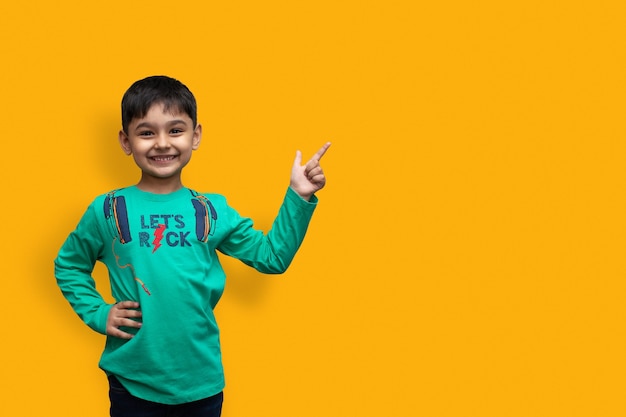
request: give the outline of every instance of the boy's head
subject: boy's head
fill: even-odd
[[[128,133],[128,127],[132,120],[136,118],[143,118],[154,104],[162,104],[165,111],[173,110],[181,113],[185,113],[192,119],[194,129],[197,124],[197,107],[195,99],[190,90],[178,80],[165,76],[151,76],[135,82],[131,86],[126,92],[122,99],[122,128],[125,133]]]

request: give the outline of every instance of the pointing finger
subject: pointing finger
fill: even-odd
[[[326,142],[328,143],[325,143],[311,159],[312,160],[314,160],[319,161],[326,152],[330,146],[331,144],[331,142]]]

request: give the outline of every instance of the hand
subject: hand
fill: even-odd
[[[322,157],[330,146],[331,142],[327,142],[304,166],[301,166],[302,156],[301,152],[297,151],[292,169],[290,187],[305,200],[309,201],[311,196],[325,186],[326,180],[325,176],[319,162]]]
[[[142,318],[142,312],[134,309],[139,308],[139,303],[131,301],[123,301],[114,305],[111,309],[108,315],[106,329],[106,334],[112,336],[124,339],[130,339],[134,337],[134,335],[120,330],[121,326],[140,329],[142,323],[131,319],[132,318]]]

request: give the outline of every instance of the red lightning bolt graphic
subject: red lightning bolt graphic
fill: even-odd
[[[154,238],[153,243],[154,247],[152,253],[154,253],[161,245],[161,239],[162,241],[164,231],[166,227],[165,224],[159,224],[157,228],[154,232],[155,240]]]

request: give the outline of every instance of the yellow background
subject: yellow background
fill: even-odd
[[[225,261],[230,280],[218,310],[228,382],[223,417],[340,416],[626,416],[625,307],[625,193],[626,9],[621,1],[328,1],[130,2],[3,2],[0,8],[2,159],[1,366],[0,416],[108,416],[107,385],[97,363],[105,339],[79,321],[56,287],[51,262],[93,196],[138,180],[137,169],[116,143],[121,95],[134,80],[153,74],[168,74],[184,81],[197,96],[205,138],[184,175],[186,186],[227,195],[232,205],[262,228],[269,227],[283,195],[296,148],[308,157],[329,139],[334,143],[322,162],[329,179],[306,240],[290,270],[282,277],[265,277],[235,262]],[[95,275],[106,293],[106,272],[99,266]]]

